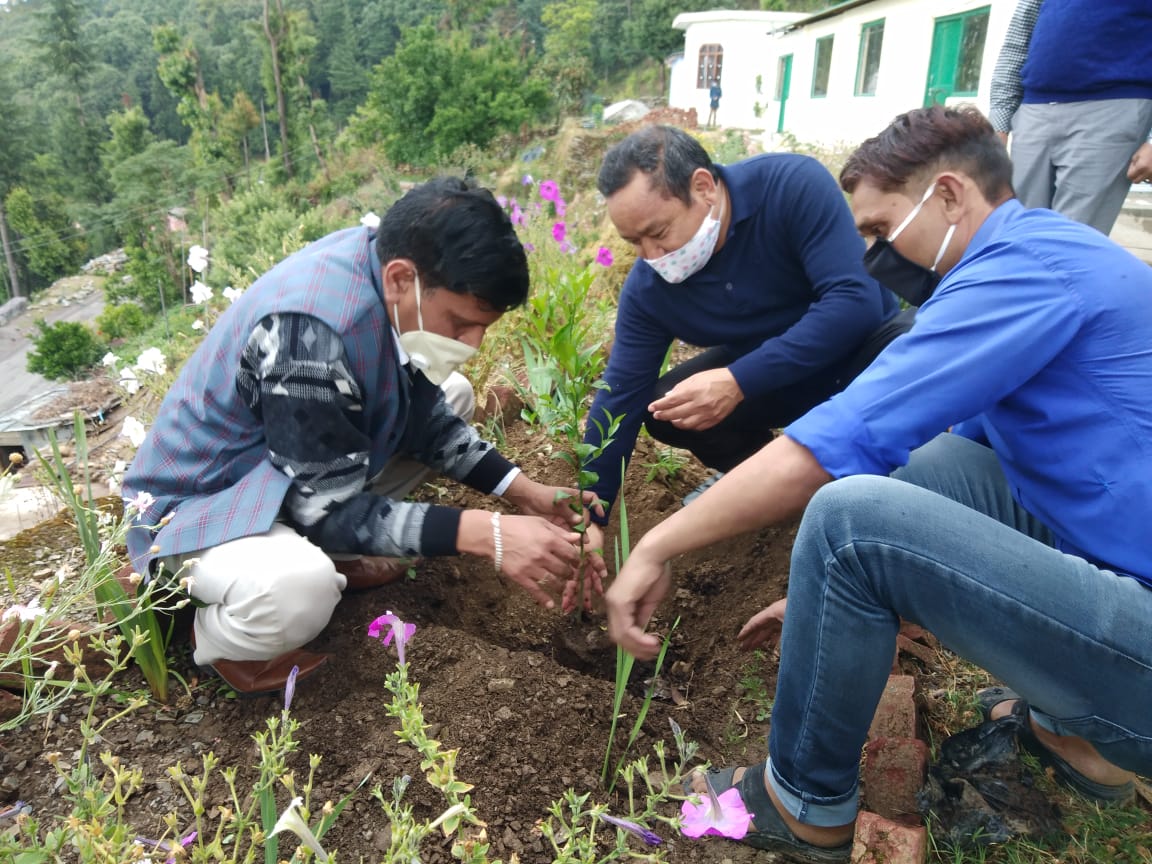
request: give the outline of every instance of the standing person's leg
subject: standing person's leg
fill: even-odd
[[[1010,152],[1013,166],[1012,184],[1018,198],[1025,208],[1052,208],[1056,182],[1056,174],[1053,162],[1053,148],[1063,131],[1060,127],[1060,119],[1054,115],[1060,106],[1056,105],[1023,104],[1017,109],[1012,121],[1011,146]]]
[[[1107,234],[1111,232],[1131,185],[1127,177],[1127,169],[1132,155],[1145,141],[1152,123],[1152,99],[1117,99],[1074,103],[1061,106],[1065,132],[1054,149],[1053,158],[1056,174],[1052,209]]]

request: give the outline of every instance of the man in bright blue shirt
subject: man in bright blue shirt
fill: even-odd
[[[692,451],[706,466],[725,472],[757,451],[782,427],[844,387],[893,339],[911,325],[911,315],[897,316],[897,301],[868,275],[860,262],[864,249],[836,181],[816,159],[794,154],[769,154],[718,167],[692,135],[673,127],[652,125],[631,135],[607,153],[597,182],[621,238],[634,244],[640,257],[626,279],[619,302],[614,343],[604,377],[609,389],[597,393],[589,417],[603,423],[606,413],[623,419],[611,445],[588,467],[600,476],[591,489],[609,503],[618,495],[621,462],[629,460],[641,424],[659,441]],[[675,339],[709,349],[660,376],[662,363]],[[600,444],[600,430],[589,422],[585,441]]]
[[[926,294],[914,326],[844,391],[785,428],[785,433],[641,540],[608,594],[610,635],[630,652],[651,657],[660,641],[642,631],[668,587],[667,563],[677,555],[804,512],[793,551],[768,761],[754,769],[717,772],[713,787],[735,786],[756,818],[746,842],[805,861],[848,861],[856,809],[859,755],[889,670],[901,618],[928,628],[947,646],[1017,689],[994,688],[979,695],[984,716],[1013,726],[1020,742],[1076,791],[1103,804],[1132,799],[1134,771],[1152,772],[1152,543],[1152,270],[1096,231],[1048,211],[1025,211],[1012,195],[1010,163],[989,122],[975,110],[935,107],[904,114],[850,157],[841,176],[860,233],[876,238],[865,259],[870,271],[899,294]],[[746,646],[758,643],[783,614],[779,604],[751,619],[740,637]]]

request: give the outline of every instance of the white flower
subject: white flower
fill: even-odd
[[[44,615],[47,611],[40,606],[39,598],[34,598],[28,605],[16,604],[8,608],[0,619],[3,623],[12,619],[17,618],[22,622],[29,622]]]
[[[138,392],[139,388],[139,380],[135,373],[131,368],[125,367],[120,373],[119,382],[120,386],[124,388],[129,394],[134,394]]]
[[[374,211],[370,211],[361,218],[359,223],[375,231],[380,225],[380,218]]]
[[[102,359],[102,366],[109,367],[115,366],[119,362],[119,358],[112,352],[107,352]]]
[[[204,327],[202,320],[198,319],[191,324],[191,328],[195,331],[201,331]]]
[[[209,253],[208,249],[198,245],[193,245],[189,251],[187,263],[192,270],[198,274],[202,273],[208,266]]]
[[[146,491],[141,491],[133,499],[127,499],[126,503],[128,507],[133,509],[137,514],[144,515],[156,500],[152,494]]]
[[[5,474],[0,474],[0,500],[4,499],[16,485],[16,476],[5,472]]]
[[[194,303],[199,304],[203,304],[213,297],[213,289],[197,279],[190,288],[191,297]]]
[[[162,375],[166,373],[166,359],[160,348],[150,347],[140,354],[135,365],[135,369]]]
[[[297,808],[301,806],[303,802],[301,797],[295,797],[279,817],[269,836],[273,836],[286,830],[297,835],[304,845],[314,852],[318,861],[328,863],[329,857],[307,824],[300,815]]]
[[[138,448],[143,442],[147,433],[145,426],[138,420],[133,417],[129,416],[124,419],[122,427],[121,435],[128,437],[134,447]]]
[[[243,289],[236,289],[231,286],[227,286],[222,292],[222,296],[231,302],[235,302],[243,293]]]

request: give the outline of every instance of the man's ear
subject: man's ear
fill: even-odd
[[[940,196],[944,202],[945,214],[950,222],[958,221],[960,216],[971,202],[971,195],[979,192],[971,181],[960,175],[950,172],[940,174],[936,181],[936,194]]]
[[[690,183],[691,189],[698,194],[707,199],[711,198],[713,205],[717,187],[717,183],[711,172],[705,168],[697,168],[692,175]]]
[[[381,272],[381,277],[386,304],[390,307],[398,302],[409,292],[414,290],[416,269],[414,263],[408,259],[399,258],[390,260],[382,265]]]

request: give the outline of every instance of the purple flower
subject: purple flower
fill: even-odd
[[[558,221],[552,225],[552,235],[555,241],[559,244],[563,243],[567,235],[566,223],[562,221]]]
[[[535,182],[533,177],[529,174],[525,174],[522,179],[522,185],[528,186],[533,184]]]
[[[612,266],[614,262],[613,256],[611,251],[609,248],[601,246],[599,248],[594,262],[606,268]]]
[[[526,253],[534,252],[536,247],[530,242],[523,242],[523,247]]]
[[[541,182],[539,189],[540,197],[545,200],[555,202],[561,199],[558,186],[553,180],[546,180]]]
[[[521,225],[525,224],[525,219],[523,211],[517,203],[513,203],[510,219],[513,225]]]
[[[396,646],[400,665],[405,664],[405,645],[410,640],[416,629],[414,624],[404,622],[389,610],[386,614],[375,619],[368,627],[368,634],[370,638],[380,638],[385,646],[389,645],[395,636]],[[382,635],[385,627],[389,629]]]
[[[508,199],[502,195],[496,196],[496,200],[498,204],[502,209],[507,207],[508,203]]]
[[[612,816],[604,812],[600,817],[606,822],[631,833],[643,840],[647,845],[660,845],[662,841],[661,837],[654,832],[634,822]]]
[[[738,840],[746,835],[752,822],[752,818],[739,794],[739,790],[734,787],[717,796],[706,776],[708,800],[695,803],[690,799],[683,802],[681,813],[681,832],[687,837],[698,837],[708,835],[722,836]]]
[[[554,203],[557,216],[563,218],[566,214],[566,202],[562,198],[558,198]]]
[[[287,711],[290,709],[294,696],[297,678],[299,671],[299,667],[294,664],[288,676],[285,687],[284,704],[284,710]]]

